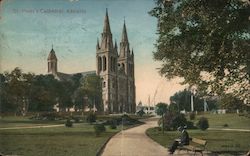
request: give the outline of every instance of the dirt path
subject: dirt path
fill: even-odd
[[[117,134],[112,138],[110,140],[107,144],[103,152],[102,156],[165,156],[169,155],[166,148],[162,146],[155,142],[151,139],[145,134],[145,131],[149,128],[157,126],[157,118],[151,118],[147,120],[146,120],[144,125],[143,125],[123,131]],[[185,151],[175,151],[177,152],[173,155],[181,155],[186,156],[193,155],[192,151],[188,153]],[[208,154],[203,154],[206,155]]]
[[[138,155],[145,156],[151,156],[149,155],[156,156],[166,156],[167,154],[167,149],[161,146],[146,136],[145,131],[147,129],[151,127],[155,127],[156,125],[156,121],[154,120],[150,120],[145,122],[147,123],[145,124],[137,127],[122,131],[113,137],[107,144],[102,155],[103,156],[140,156]]]

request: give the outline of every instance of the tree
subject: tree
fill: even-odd
[[[90,101],[88,102],[88,106],[91,108],[93,108],[95,103],[95,106],[98,111],[102,111],[103,110],[102,99],[102,93],[101,78],[99,76],[93,75],[88,75],[84,77],[82,81],[81,86],[82,91],[85,95],[83,96],[87,96]]]
[[[244,105],[243,101],[239,99],[236,97],[235,97],[231,94],[226,94],[224,95],[223,95],[219,101],[219,104],[221,108],[226,109],[230,112],[235,112],[237,109],[242,111],[244,109]]]
[[[53,75],[36,75],[33,81],[32,86],[31,92],[32,96],[31,97],[29,109],[32,111],[53,111],[53,108],[54,106],[57,102],[58,95],[58,91],[60,88],[58,87],[59,83],[59,81],[55,79]]]
[[[165,103],[158,103],[156,106],[156,114],[160,116],[161,116],[162,124],[162,131],[164,134],[164,116],[167,111],[168,107],[169,106]]]
[[[191,95],[191,91],[185,89],[182,91],[180,91],[176,93],[172,96],[170,98],[170,104],[169,109],[174,111],[175,112],[179,112],[181,110],[191,111],[191,99],[190,101]],[[204,107],[204,102],[203,97],[200,97],[199,93],[196,93],[195,97],[194,95],[194,107],[195,111],[203,111]],[[207,103],[210,110],[215,109],[216,107],[216,101],[208,99],[207,98]]]
[[[3,84],[3,89],[5,90],[0,93],[4,95],[5,104],[10,104],[11,108],[13,108],[15,113],[25,115],[28,111],[30,101],[31,97],[31,89],[34,76],[34,74],[30,73],[23,73],[21,69],[17,67],[10,73],[6,72],[5,71],[4,77],[2,74],[2,78],[4,78],[4,81],[0,83]]]
[[[170,79],[177,77],[184,78],[183,84],[195,85],[210,94],[221,94],[225,92],[233,91],[233,94],[250,103],[250,95],[249,91],[250,85],[249,79],[250,75],[250,25],[250,5],[249,1],[237,0],[218,0],[214,1],[204,0],[186,0],[182,1],[178,0],[156,0],[156,6],[151,10],[150,14],[158,19],[158,32],[159,36],[156,45],[157,49],[154,53],[154,59],[163,63],[160,69],[160,73]]]

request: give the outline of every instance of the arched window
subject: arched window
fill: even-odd
[[[126,64],[122,63],[122,67],[125,71],[125,65]]]
[[[103,88],[107,87],[106,86],[106,82],[104,80],[103,82]]]
[[[106,71],[107,67],[107,63],[106,56],[103,56],[103,71]]]
[[[111,55],[110,62],[111,62],[110,66],[110,70],[113,71],[113,57]]]
[[[117,59],[113,58],[113,70],[115,73],[116,69],[116,60]]]
[[[101,71],[102,69],[102,61],[101,57],[98,57],[98,70]]]

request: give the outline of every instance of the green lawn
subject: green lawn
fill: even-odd
[[[250,132],[225,131],[221,131],[209,130],[205,131],[197,130],[188,130],[190,137],[194,137],[207,140],[208,142],[207,146],[207,150],[218,153],[228,153],[235,154],[243,153],[250,150],[250,144],[249,140],[250,136]],[[197,115],[195,120],[191,122],[197,123],[198,119],[202,116],[208,118],[210,128],[217,128],[224,129],[222,128],[244,129],[250,129],[250,119],[246,117],[237,115],[238,114],[206,114],[202,115]],[[156,128],[152,128],[147,130],[147,134],[154,140],[159,143],[163,146],[167,146],[171,145],[174,139],[179,137],[179,132],[175,131],[171,131],[165,132],[164,136],[160,130],[159,132]],[[223,127],[224,124],[228,124],[228,127]]]
[[[109,137],[120,129],[112,130],[107,127],[105,128],[108,130],[99,137],[96,137],[93,129],[93,125],[82,123],[77,125],[76,125],[71,128],[64,127],[48,128],[29,129],[9,130],[0,130],[0,152],[5,154],[9,154],[31,156],[45,156],[43,155],[50,156],[59,156],[64,155],[77,156],[79,155],[94,156],[98,150]]]
[[[35,120],[31,120],[27,117],[23,117],[19,116],[17,117],[13,116],[9,116],[7,117],[2,117],[0,120],[0,128],[11,127],[24,127],[28,126],[45,125],[64,124],[65,122],[65,120],[51,121]]]
[[[243,153],[249,150],[250,148],[249,137],[250,139],[250,132],[238,132],[218,131],[210,131],[192,130],[187,131],[189,132],[190,137],[194,137],[207,140],[208,141],[207,146],[207,150],[209,151],[221,153],[225,153],[229,152],[230,153],[234,152]],[[180,133],[176,131],[168,131],[163,134],[162,133],[162,132],[154,128],[150,128],[152,129],[148,129],[146,133],[154,140],[159,143],[163,146],[167,147],[171,145],[174,139],[179,137]]]
[[[95,155],[100,148],[110,136],[121,130],[121,125],[115,130],[110,129],[109,126],[106,126],[106,132],[101,134],[99,137],[96,137],[93,126],[87,123],[75,123],[72,128],[63,127],[45,128],[23,129],[12,129],[14,130],[1,129],[1,128],[12,127],[25,127],[41,125],[64,124],[65,120],[52,121],[34,120],[29,119],[29,117],[20,117],[9,116],[3,117],[0,120],[0,153],[14,155],[35,156],[65,156],[63,155],[76,156],[83,155],[90,156]],[[100,120],[105,120],[113,118],[113,116],[105,115],[107,116],[98,116],[97,119]],[[123,126],[124,130],[131,126]]]
[[[244,117],[245,116],[240,116],[237,114],[207,114],[203,115],[198,115],[197,114],[195,124],[199,118],[199,117],[203,116],[207,118],[208,118],[210,128],[223,128],[224,123],[225,124],[228,124],[228,127],[226,128],[231,128],[246,129],[250,129],[250,118]]]

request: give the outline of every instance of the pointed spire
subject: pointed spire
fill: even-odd
[[[132,54],[130,55],[134,56],[133,47],[132,50]]]
[[[97,38],[97,43],[96,48],[99,49],[100,49],[99,40],[99,38]]]
[[[109,21],[108,10],[106,7],[106,15],[104,20],[104,24],[103,33],[111,33]]]
[[[117,48],[117,41],[115,39],[115,45],[114,46],[116,50]]]
[[[52,48],[48,56],[47,60],[57,60],[57,58],[55,52],[53,48],[53,44],[52,43]]]
[[[124,22],[122,34],[122,38],[121,42],[128,42],[128,38],[126,28],[125,19],[124,17]]]

